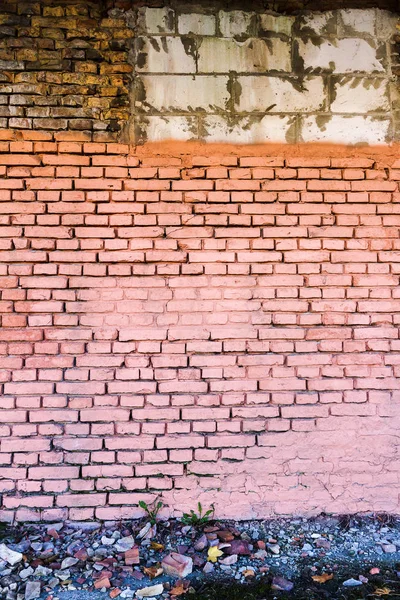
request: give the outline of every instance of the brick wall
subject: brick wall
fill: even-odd
[[[2,520],[109,519],[140,516],[139,499],[150,501],[161,493],[169,512],[176,514],[201,500],[206,506],[215,501],[218,516],[249,518],[276,514],[372,511],[398,512],[399,478],[398,454],[400,350],[400,238],[400,165],[395,150],[264,147],[165,145],[138,150],[121,144],[92,142],[82,133],[3,132],[0,145],[0,286],[1,290],[0,369],[1,384],[0,441]]]

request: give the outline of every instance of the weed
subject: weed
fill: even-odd
[[[198,506],[198,514],[194,510],[190,510],[190,513],[184,513],[182,518],[182,522],[187,525],[198,527],[202,527],[209,521],[211,517],[214,513],[214,505],[212,504],[210,509],[203,513],[203,509],[201,504],[199,501]]]
[[[145,501],[141,500],[140,502],[139,500],[139,507],[143,509],[146,513],[151,524],[151,525],[155,525],[157,521],[157,517],[159,512],[163,506],[163,502],[161,500],[157,501],[156,499],[152,505],[148,505]]]

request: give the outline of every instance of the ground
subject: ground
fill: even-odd
[[[380,598],[400,597],[400,519],[384,515],[360,517],[320,517],[313,519],[295,518],[245,522],[206,522],[203,527],[186,525],[177,520],[159,521],[153,526],[147,520],[105,524],[65,523],[3,527],[0,536],[0,597],[10,600],[33,600],[40,597],[55,600],[104,600],[111,597],[135,598],[147,593],[152,597],[166,598],[182,596],[189,600],[233,600],[306,599],[310,600]],[[189,567],[181,579],[170,575],[166,558],[173,552]],[[152,590],[139,591],[150,586],[159,586]]]

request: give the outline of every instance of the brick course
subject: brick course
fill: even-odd
[[[109,519],[140,516],[139,501],[161,495],[172,514],[214,500],[220,516],[245,518],[297,513],[384,511],[398,512],[399,472],[396,450],[400,393],[400,296],[399,179],[395,151],[320,149],[271,148],[183,146],[135,148],[123,144],[93,142],[86,133],[1,132],[0,297],[1,328],[0,333],[0,443],[2,520]]]

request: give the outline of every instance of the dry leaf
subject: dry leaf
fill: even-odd
[[[328,582],[326,581],[332,580],[334,576],[332,572],[332,574],[322,573],[323,574],[319,575],[312,576],[312,580],[315,582],[322,584]]]
[[[164,545],[160,543],[153,541],[151,541],[150,545],[150,549],[158,551],[160,551],[164,550]]]
[[[252,577],[256,576],[254,570],[250,569],[246,569],[242,574],[245,578]]]
[[[188,590],[188,588],[185,589],[185,588],[182,582],[178,582],[170,591],[170,594],[174,596],[179,596],[185,594]]]
[[[223,555],[223,552],[217,547],[219,546],[210,546],[208,550],[208,560],[213,563],[216,563],[218,558],[219,557]]]
[[[378,596],[382,596],[391,594],[392,589],[391,591],[389,588],[386,587],[382,588],[377,588],[374,593],[374,594]]]
[[[163,569],[159,567],[154,566],[152,567],[144,567],[143,570],[144,572],[151,580],[159,576],[163,573]]]

